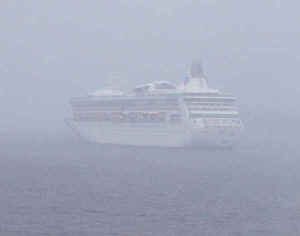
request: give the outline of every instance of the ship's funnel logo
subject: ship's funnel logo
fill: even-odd
[[[187,75],[184,79],[184,85],[188,84],[189,82],[189,77]]]

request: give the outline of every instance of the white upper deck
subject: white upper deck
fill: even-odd
[[[234,99],[232,96],[221,93],[217,90],[209,88],[206,76],[204,75],[201,63],[197,62],[193,62],[191,66],[188,74],[183,83],[178,86],[168,81],[155,81],[151,83],[144,84],[137,86],[129,93],[125,93],[119,90],[109,89],[105,89],[99,90],[89,94],[88,97],[76,98],[71,100],[104,100],[106,101],[112,99],[112,100],[133,99],[138,99],[147,97],[151,98],[174,95],[174,96],[178,96],[182,95],[187,96],[192,96],[225,98],[229,98]]]

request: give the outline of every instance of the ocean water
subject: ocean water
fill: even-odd
[[[274,136],[270,130],[256,136],[252,141],[234,150],[211,150],[147,148],[125,147],[84,143],[70,134],[60,133],[56,135],[30,134],[10,134],[2,135],[0,143],[0,236],[39,236],[46,235],[53,236],[112,235],[141,236],[160,235],[164,236],[199,235],[230,235],[241,236],[246,235],[265,236],[300,235],[300,163],[297,139],[285,134]]]

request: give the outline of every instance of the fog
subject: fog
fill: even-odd
[[[40,1],[36,0],[0,0],[0,234],[7,235],[170,235],[299,235],[300,209],[299,138],[298,129],[300,118],[299,105],[300,83],[299,76],[300,50],[299,1],[263,0],[240,1],[234,0],[153,0],[149,1],[129,0],[63,0]],[[70,98],[85,95],[108,85],[127,91],[136,85],[158,80],[167,80],[178,84],[183,82],[190,64],[195,59],[201,59],[210,87],[237,96],[241,118],[245,127],[241,145],[232,150],[180,149],[100,145],[82,142],[64,122],[65,117],[71,117]]]
[[[243,116],[247,118],[249,114],[280,113],[298,120],[300,114],[296,109],[299,105],[299,61],[300,49],[298,39],[300,35],[298,10],[300,5],[297,1],[282,1],[278,0],[228,1],[207,0],[197,1],[139,1],[135,0],[105,1],[33,1],[2,0],[0,4],[0,26],[1,30],[0,45],[0,82],[1,129],[7,130],[40,127],[44,128],[63,127],[63,118],[71,115],[68,103],[70,97],[79,96],[103,87],[107,82],[117,88],[127,89],[137,84],[163,79],[178,83],[182,81],[192,60],[200,58],[203,62],[210,86],[237,95]]]

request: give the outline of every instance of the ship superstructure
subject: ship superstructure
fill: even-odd
[[[90,141],[101,143],[132,145],[143,146],[166,146],[173,147],[196,146],[214,146],[231,147],[238,140],[242,127],[235,101],[236,100],[233,96],[224,94],[216,90],[209,89],[200,63],[194,63],[191,67],[189,75],[181,86],[177,86],[167,81],[159,81],[135,87],[130,93],[125,93],[115,90],[102,90],[85,97],[77,98],[73,98],[71,101],[73,112],[73,118],[68,122],[81,136]]]

